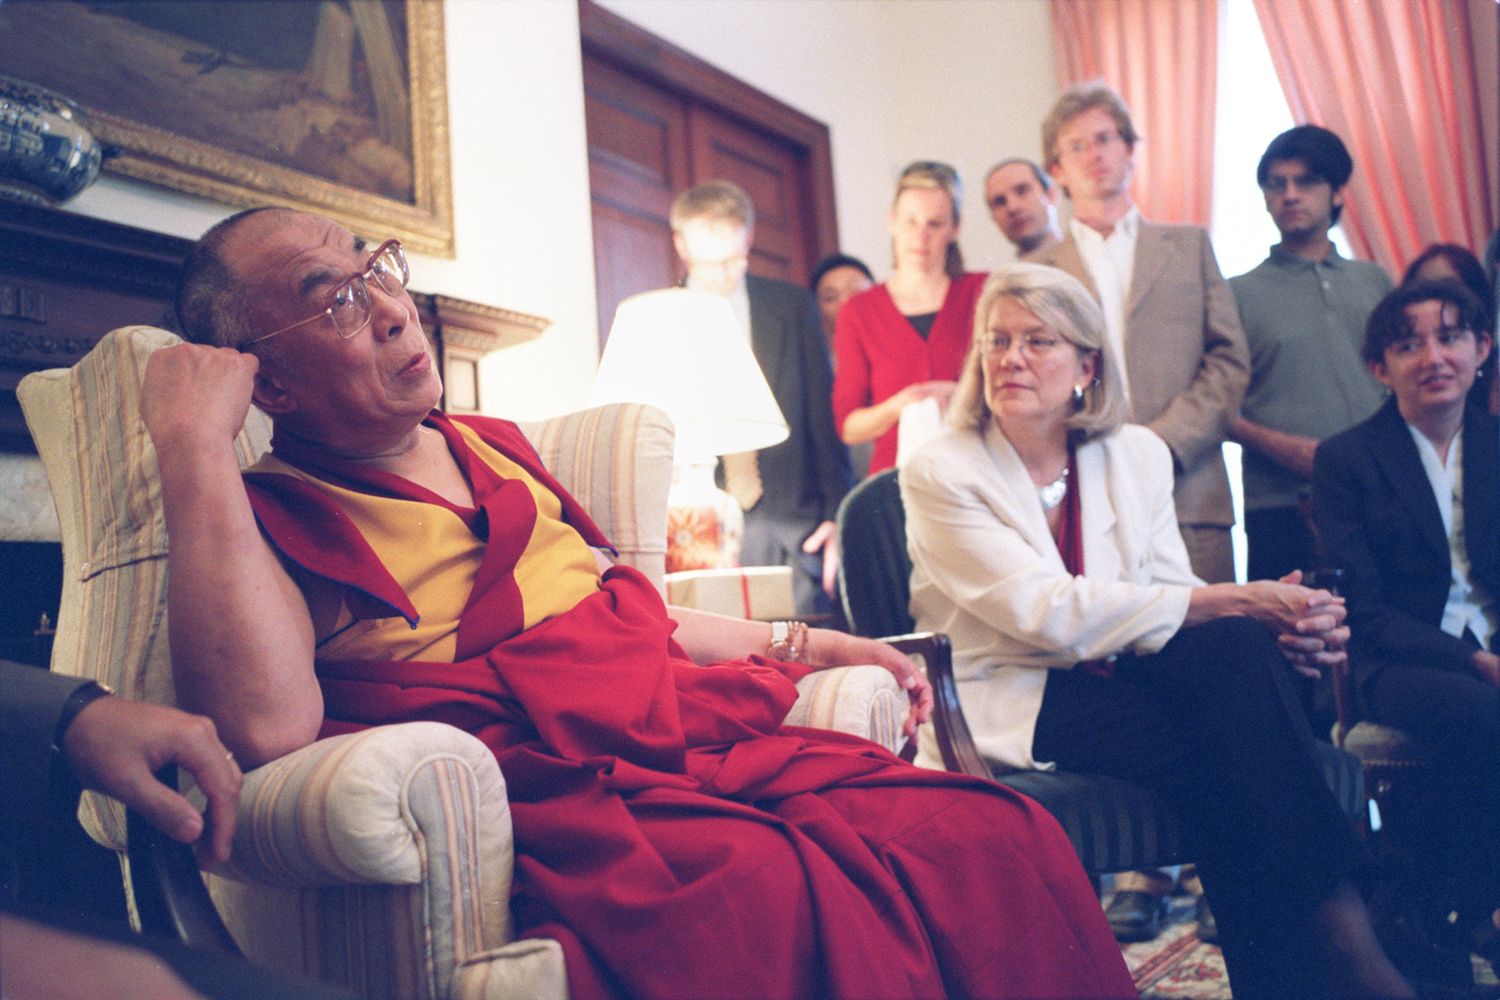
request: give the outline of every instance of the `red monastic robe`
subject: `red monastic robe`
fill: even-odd
[[[426,574],[395,548],[406,535],[418,546],[479,545],[469,563],[470,590],[447,638],[422,639],[424,660],[369,656],[370,636],[348,640],[358,657],[318,655],[329,733],[416,719],[444,721],[475,734],[495,752],[507,783],[515,830],[516,866],[512,909],[522,936],[556,938],[564,946],[571,996],[718,998],[1076,997],[1133,996],[1135,991],[1089,882],[1059,825],[1037,804],[995,783],[906,766],[876,744],[839,734],[781,726],[806,667],[761,659],[700,667],[685,656],[656,589],[633,568],[615,567],[599,578],[586,545],[608,544],[575,501],[547,474],[519,430],[500,420],[430,417],[470,480],[478,507],[461,509],[402,479],[277,444],[268,470],[245,475],[259,520],[287,559],[346,588],[344,638],[373,621],[393,645],[401,632],[432,625],[410,597],[465,560],[431,552],[441,567]]]

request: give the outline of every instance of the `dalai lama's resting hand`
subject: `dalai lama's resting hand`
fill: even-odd
[[[903,726],[906,737],[914,737],[918,726],[930,719],[933,706],[933,692],[926,677],[907,656],[887,644],[827,629],[809,629],[806,647],[802,652],[802,662],[816,669],[853,665],[877,665],[890,671],[910,697],[911,705]],[[732,618],[707,612],[672,606],[668,614],[680,626],[674,637],[697,663],[706,664],[746,658],[752,655],[766,655],[771,639],[771,629],[767,623]]]

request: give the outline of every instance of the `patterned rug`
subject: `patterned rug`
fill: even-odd
[[[1143,1000],[1233,1000],[1220,948],[1198,941],[1194,919],[1194,900],[1186,896],[1174,896],[1169,899],[1168,923],[1163,932],[1151,941],[1122,945],[1122,953]],[[1466,1000],[1493,1000],[1500,995],[1500,983],[1487,961],[1472,955],[1473,983],[1466,987],[1443,986],[1419,981],[1415,983],[1425,995]]]
[[[1198,941],[1193,915],[1194,901],[1190,896],[1174,896],[1169,899],[1168,925],[1154,940],[1121,946],[1122,952],[1142,998],[1189,998],[1193,1000],[1229,1000],[1231,993],[1220,948]]]

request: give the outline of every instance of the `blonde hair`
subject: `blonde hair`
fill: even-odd
[[[936,161],[915,161],[907,166],[900,175],[893,200],[893,207],[904,191],[911,189],[934,190],[940,191],[948,196],[955,224],[960,221],[962,197],[962,183],[956,170],[948,164]],[[956,239],[949,243],[945,257],[945,272],[950,279],[956,279],[964,273],[964,265],[961,252]]]
[[[982,431],[992,416],[985,393],[979,341],[988,331],[990,316],[999,298],[1009,298],[1036,316],[1048,328],[1084,354],[1093,353],[1097,359],[1094,382],[1084,390],[1083,405],[1067,420],[1067,427],[1082,441],[1109,433],[1126,421],[1127,411],[1119,366],[1105,348],[1103,313],[1081,281],[1060,269],[1033,263],[1019,262],[1002,266],[988,276],[976,304],[973,334],[946,420],[953,428]]]

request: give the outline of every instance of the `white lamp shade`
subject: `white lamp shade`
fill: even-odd
[[[708,461],[714,456],[766,448],[787,439],[788,427],[728,302],[720,296],[675,287],[632,296],[618,307],[593,389],[591,406],[614,402],[644,402],[662,408],[676,424],[676,462]]]

